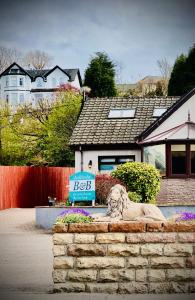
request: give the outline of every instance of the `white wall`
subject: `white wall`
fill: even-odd
[[[78,76],[77,74],[75,77],[75,80],[69,83],[71,84],[71,85],[79,89],[81,88],[81,87]]]
[[[195,95],[194,95],[187,101],[178,109],[167,119],[157,128],[145,139],[147,139],[151,138],[156,135],[164,132],[168,130],[184,123],[188,120],[188,113],[190,112],[191,121],[195,123]],[[187,137],[187,130],[183,129],[185,130],[180,130],[178,133],[171,137],[173,139],[186,139]],[[191,134],[190,138],[194,138],[195,140],[195,135],[193,129],[190,134]],[[163,136],[164,140],[165,136]]]
[[[101,150],[97,151],[93,150],[89,151],[83,151],[83,171],[91,172],[93,173],[97,173],[98,171],[98,156],[110,156],[131,155],[135,155],[135,161],[141,162],[141,150],[131,150],[127,149],[125,150]],[[80,151],[75,151],[75,171],[81,171],[81,155]],[[89,160],[92,160],[92,167],[90,170],[88,167]]]

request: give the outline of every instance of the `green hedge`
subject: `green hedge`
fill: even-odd
[[[160,174],[158,170],[153,166],[149,164],[145,163],[137,162],[129,162],[122,165],[118,166],[116,170],[111,173],[112,176],[121,180],[127,187],[129,192],[130,191],[135,192],[141,196],[142,198],[142,202],[149,203],[155,203],[157,194],[160,189]]]

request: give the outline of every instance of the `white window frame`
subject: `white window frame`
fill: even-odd
[[[163,107],[156,107],[155,109],[154,107],[153,113],[153,117],[160,117],[163,113],[167,111],[167,108]]]
[[[137,111],[133,108],[112,108],[114,109],[110,109],[108,116],[108,118],[112,119],[113,118],[134,118],[135,116],[135,111]]]

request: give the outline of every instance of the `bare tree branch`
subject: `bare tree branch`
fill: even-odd
[[[22,61],[22,53],[16,49],[7,48],[2,46],[0,46],[0,72],[2,72],[10,65],[14,62],[21,63]]]
[[[44,67],[49,67],[50,64],[53,59],[54,58],[47,53],[43,51],[37,50],[33,51],[31,51],[26,54],[24,58],[24,62],[25,66],[31,67],[35,69],[39,69],[40,70],[46,68]]]

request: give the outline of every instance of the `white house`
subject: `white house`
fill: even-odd
[[[36,104],[37,100],[45,98],[51,99],[51,98],[58,87],[62,84],[70,83],[68,84],[79,89],[81,88],[82,82],[80,74],[79,69],[63,69],[58,66],[53,67],[55,68],[44,70],[28,70],[24,69],[16,63],[12,63],[5,71],[0,74],[0,99],[4,100],[11,105],[15,105],[24,103],[31,103]]]

